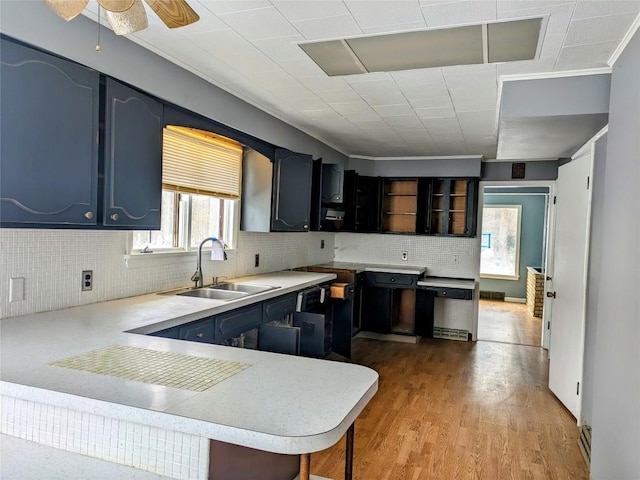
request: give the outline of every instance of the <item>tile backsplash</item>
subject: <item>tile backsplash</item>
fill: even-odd
[[[479,279],[480,251],[480,243],[478,238],[458,238],[454,237],[378,234],[338,233],[335,237],[335,252],[334,261],[344,261],[360,263],[376,263],[381,264],[423,266],[427,267],[427,274],[431,276],[437,276],[475,279]],[[401,255],[405,250],[408,254],[408,261],[402,261]]]
[[[189,285],[196,263],[195,253],[174,257],[158,256],[150,257],[138,255],[127,263],[125,257],[129,236],[129,232],[104,230],[96,231],[28,229],[0,229],[0,318],[10,317],[127,297]],[[206,280],[214,276],[237,277],[332,261],[334,252],[334,233],[260,233],[240,232],[237,249],[229,252],[229,259],[225,262],[212,262],[203,253],[203,270]],[[24,300],[10,302],[10,278],[24,278]],[[84,270],[93,270],[93,287],[91,291],[81,291],[81,275]],[[255,254],[260,254],[260,266],[255,268]],[[325,244],[325,249],[320,249],[321,239]]]

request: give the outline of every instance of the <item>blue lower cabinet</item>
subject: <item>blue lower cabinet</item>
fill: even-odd
[[[179,338],[182,340],[192,341],[204,343],[214,343],[215,339],[215,323],[214,318],[208,318],[206,319],[184,325],[179,328]]]
[[[215,316],[215,340],[218,344],[231,338],[258,327],[262,321],[262,303],[236,309],[226,313]]]
[[[165,329],[157,332],[151,333],[148,335],[153,336],[167,338],[177,339],[181,338],[179,336],[180,327],[174,327],[172,328]]]

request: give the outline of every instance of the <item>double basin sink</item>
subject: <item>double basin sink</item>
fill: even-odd
[[[279,288],[279,287],[261,285],[237,283],[224,283],[222,284],[214,285],[196,288],[192,288],[185,290],[181,290],[175,293],[177,295],[211,299],[214,300],[229,301],[252,295],[258,294]]]

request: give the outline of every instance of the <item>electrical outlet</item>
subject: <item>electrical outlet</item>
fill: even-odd
[[[84,291],[88,291],[92,290],[93,278],[93,271],[91,270],[87,270],[82,272],[82,285],[81,290]]]
[[[403,251],[401,254],[401,259],[404,261],[408,261],[408,253],[407,251]]]
[[[11,278],[9,284],[9,289],[10,303],[22,301],[24,300],[24,291],[25,277],[17,277],[15,278]]]
[[[255,268],[258,268],[260,263],[260,256],[259,254],[255,254]]]
[[[459,255],[455,254],[453,255],[452,256],[452,260],[453,264],[456,264],[456,266],[459,262]]]
[[[321,239],[320,246],[321,249],[324,249],[325,247],[325,240],[323,239]]]

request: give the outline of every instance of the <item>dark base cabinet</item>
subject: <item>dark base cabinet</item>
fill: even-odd
[[[362,330],[384,334],[391,333],[392,289],[388,288],[365,285],[362,292],[361,322]]]

